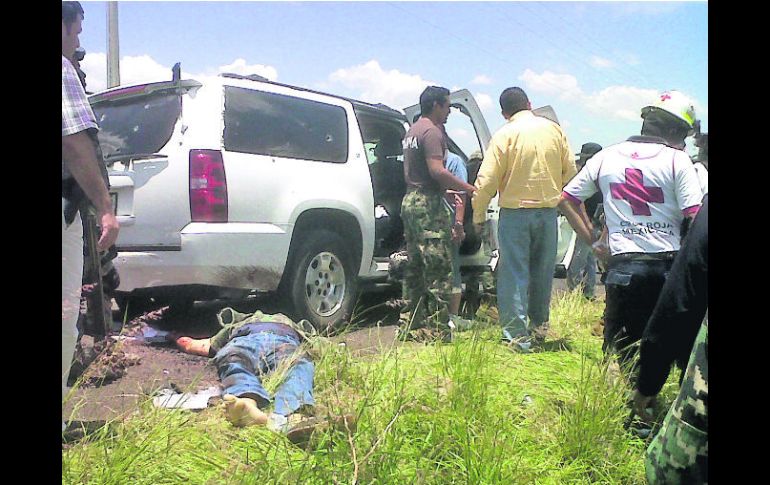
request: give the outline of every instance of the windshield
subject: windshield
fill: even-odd
[[[130,98],[122,101],[97,103],[92,106],[99,126],[98,138],[105,159],[115,158],[127,155],[158,153],[171,137],[175,124],[181,113],[181,96],[172,92],[165,92]]]

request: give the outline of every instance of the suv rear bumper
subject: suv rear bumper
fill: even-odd
[[[118,257],[113,261],[122,279],[119,291],[129,292],[138,288],[188,285],[193,284],[270,291],[277,289],[287,259],[291,236],[284,228],[271,224],[247,223],[190,223],[181,232],[181,247],[178,251],[160,247],[153,249],[144,247],[139,251],[118,249]]]

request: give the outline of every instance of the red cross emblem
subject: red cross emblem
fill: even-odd
[[[627,168],[625,171],[626,183],[610,183],[610,189],[613,198],[626,200],[631,206],[633,215],[638,215],[651,216],[651,211],[648,203],[664,203],[663,188],[643,185],[643,175],[641,170]]]
[[[665,101],[666,100],[671,99],[671,98],[670,94],[666,93],[665,93],[661,95],[661,101]]]

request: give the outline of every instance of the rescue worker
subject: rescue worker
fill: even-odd
[[[597,257],[607,258],[605,326],[603,351],[618,354],[620,366],[628,371],[637,349],[633,344],[639,341],[655,305],[674,258],[680,248],[682,224],[685,218],[694,218],[699,209],[703,195],[692,162],[684,151],[685,139],[692,130],[695,120],[695,111],[689,99],[679,91],[668,91],[661,94],[653,104],[643,107],[641,136],[635,136],[599,151],[564,188],[559,206],[578,236],[593,247]],[[600,190],[603,195],[603,204],[609,236],[607,248],[592,234],[577,210],[578,205]]]

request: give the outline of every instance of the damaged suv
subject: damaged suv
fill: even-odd
[[[405,109],[406,116],[395,109],[278,83],[256,76],[224,74],[203,83],[193,80],[177,80],[110,89],[89,97],[101,128],[99,140],[108,165],[114,206],[121,227],[115,264],[121,274],[121,304],[146,300],[181,303],[236,292],[260,291],[275,292],[289,302],[288,314],[309,320],[319,328],[330,328],[350,317],[358,292],[396,283],[388,275],[389,255],[405,247],[399,208],[405,189],[400,141],[420,106]],[[483,241],[474,233],[470,209],[466,214],[466,239],[461,248],[461,266],[465,274],[490,270],[494,264],[495,241]],[[471,93],[463,90],[451,94],[451,105],[469,118],[483,152],[491,136]],[[469,166],[470,183],[474,181],[480,160],[470,160],[451,139],[449,145]],[[489,218],[495,219],[496,205],[489,210]]]

